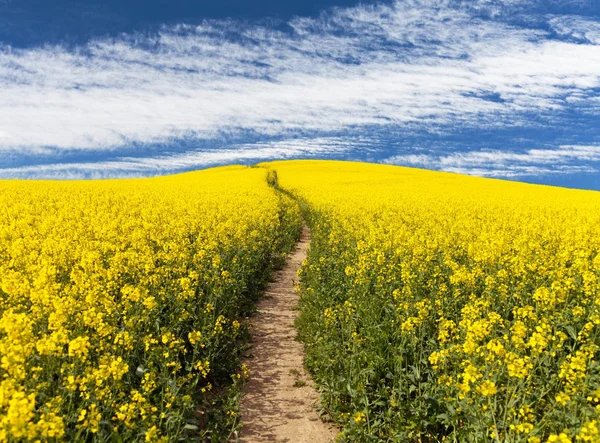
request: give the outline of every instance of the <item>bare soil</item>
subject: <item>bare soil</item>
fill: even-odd
[[[298,295],[294,289],[297,272],[306,256],[310,240],[309,230],[304,226],[301,238],[293,252],[288,256],[285,266],[274,275],[274,280],[267,288],[265,298],[259,302],[257,315],[251,320],[252,346],[251,355],[245,361],[251,372],[241,404],[241,418],[243,425],[240,435],[240,442],[265,442],[324,443],[334,441],[337,431],[332,425],[322,422],[317,411],[318,394],[309,375],[305,370],[303,364],[303,345],[296,340],[297,333],[293,325],[297,312]]]

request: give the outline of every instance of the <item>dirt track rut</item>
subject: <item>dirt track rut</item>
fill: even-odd
[[[298,301],[298,295],[294,289],[294,282],[298,279],[296,273],[306,256],[310,241],[310,233],[304,226],[301,238],[293,252],[288,256],[285,266],[274,275],[274,281],[268,285],[265,298],[259,302],[257,315],[253,318],[250,327],[252,335],[252,344],[251,357],[245,361],[251,372],[241,404],[241,418],[243,425],[240,435],[240,441],[248,443],[263,442],[326,443],[334,440],[336,431],[332,426],[321,421],[315,406],[318,396],[310,377],[303,367],[303,345],[296,340],[296,331],[293,325],[297,313],[295,309]]]

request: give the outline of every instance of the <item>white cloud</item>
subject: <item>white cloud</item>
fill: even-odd
[[[559,16],[553,17],[548,21],[554,31],[561,36],[567,36],[574,39],[594,44],[600,44],[600,23],[597,21],[582,17],[569,15],[570,16]]]
[[[600,166],[600,146],[581,146],[565,145],[555,149],[531,149],[521,153],[496,150],[488,150],[461,152],[444,155],[434,154],[408,155],[398,155],[387,158],[382,162],[390,164],[424,167],[453,172],[492,177],[525,177],[560,174],[589,173],[599,172]]]
[[[501,168],[491,170],[484,168],[471,168],[449,167],[442,170],[449,172],[487,177],[502,178],[512,178],[535,177],[554,175],[564,175],[588,173],[593,173],[598,172],[598,169],[588,166],[572,166],[560,168],[547,168],[536,166],[512,166],[503,169]]]
[[[229,163],[256,161],[268,159],[288,159],[302,157],[339,155],[352,149],[355,143],[366,141],[360,139],[356,140],[341,138],[319,138],[298,140],[292,139],[263,143],[236,145],[228,149],[219,149],[189,152],[181,154],[163,155],[145,158],[124,157],[109,161],[47,164],[28,166],[0,168],[0,176],[7,178],[65,179],[128,177],[144,176],[207,167]]]
[[[74,50],[54,46],[25,50],[3,48],[0,55],[0,151],[36,152],[45,147],[64,149],[117,149],[135,143],[163,143],[176,138],[209,139],[242,131],[268,136],[297,132],[330,133],[368,126],[425,127],[448,124],[486,126],[519,124],[522,112],[546,112],[569,106],[587,106],[595,100],[593,88],[600,86],[600,46],[547,40],[542,31],[510,27],[500,22],[475,18],[465,9],[449,7],[453,2],[438,0],[406,0],[389,5],[365,6],[336,10],[317,19],[299,18],[290,22],[293,32],[289,33],[233,22],[207,22],[198,27],[180,26],[165,28],[156,37],[137,35],[111,40],[98,40]],[[589,23],[564,20],[561,25],[553,18],[555,29],[577,29],[589,36]],[[484,99],[488,94],[496,94],[499,100]],[[489,2],[480,1],[478,7],[487,7]],[[596,43],[595,38],[587,38],[586,43]]]

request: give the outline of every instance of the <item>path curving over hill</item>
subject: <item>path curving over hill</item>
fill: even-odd
[[[310,240],[310,234],[307,228],[303,227],[302,236],[295,249],[289,256],[284,267],[274,275],[274,281],[267,287],[266,296],[258,305],[258,312],[251,322],[252,344],[251,357],[245,361],[251,372],[241,404],[241,418],[243,425],[239,441],[248,443],[263,442],[326,443],[334,440],[336,431],[332,426],[321,421],[315,407],[318,397],[309,375],[303,367],[303,345],[296,340],[296,331],[293,325],[296,314],[298,295],[294,289],[294,283],[297,279],[297,272],[306,256]]]

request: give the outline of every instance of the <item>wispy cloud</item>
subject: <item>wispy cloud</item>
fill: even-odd
[[[509,178],[538,176],[559,174],[590,173],[598,172],[600,168],[600,146],[571,146],[567,145],[554,149],[530,149],[523,153],[494,150],[485,150],[454,153],[446,155],[432,154],[424,154],[414,155],[410,154],[393,156],[385,159],[383,163],[411,166],[419,166],[451,172],[464,173],[474,175]]]
[[[573,16],[550,16],[549,31],[510,24],[494,17],[532,1],[466,2],[447,0],[406,0],[387,5],[362,6],[332,10],[317,18],[297,18],[288,23],[287,30],[232,21],[208,21],[198,26],[182,25],[164,28],[156,35],[132,35],[94,41],[73,50],[58,45],[21,50],[6,47],[0,49],[0,153],[7,155],[80,151],[109,152],[116,158],[125,146],[167,143],[175,139],[214,140],[251,133],[255,139],[331,137],[335,134],[358,134],[366,128],[392,127],[405,134],[418,130],[449,131],[467,127],[486,128],[551,124],[554,114],[575,108],[595,115],[600,113],[597,90],[600,86],[600,47],[596,22]],[[118,170],[126,161],[141,165],[145,160],[120,160],[107,165]],[[12,170],[5,167],[0,175],[9,176]]]
[[[225,149],[217,149],[187,152],[179,154],[163,155],[142,158],[126,157],[120,157],[110,161],[65,163],[56,163],[4,168],[0,168],[0,177],[26,179],[30,178],[43,179],[71,179],[129,177],[137,177],[169,173],[232,163],[253,163],[264,160],[277,159],[309,158],[316,156],[323,158],[338,156],[353,149],[356,143],[361,141],[340,137],[338,138],[292,139],[263,143],[235,145]]]
[[[600,44],[600,22],[583,17],[568,15],[566,16],[559,16],[553,17],[549,20],[549,24],[556,33],[564,37],[569,37],[579,42],[595,44]]]

